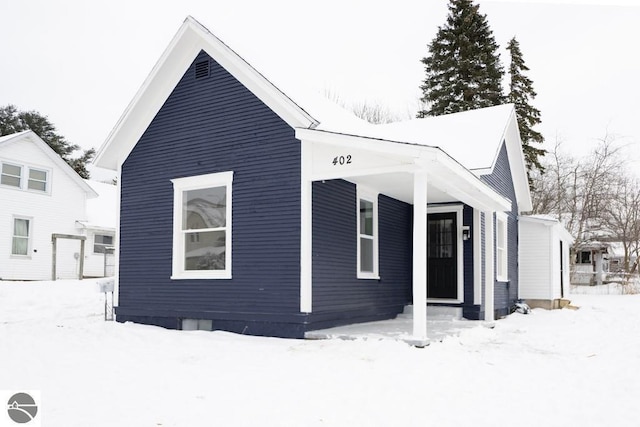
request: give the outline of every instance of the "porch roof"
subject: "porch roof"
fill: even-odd
[[[511,201],[501,195],[479,179],[476,175],[438,147],[409,142],[388,140],[357,135],[352,135],[315,129],[298,129],[295,136],[305,144],[319,144],[325,146],[352,150],[387,161],[378,162],[375,166],[362,168],[339,169],[335,172],[324,170],[310,173],[313,180],[341,178],[376,189],[381,193],[408,203],[413,203],[413,171],[423,168],[427,174],[428,192],[428,203],[438,203],[463,202],[479,210],[506,211],[511,210]]]

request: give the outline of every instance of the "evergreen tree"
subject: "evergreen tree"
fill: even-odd
[[[63,136],[57,134],[55,126],[50,122],[48,118],[35,111],[20,111],[13,105],[8,105],[0,108],[0,136],[7,135],[27,130],[32,130],[58,154],[83,178],[88,179],[89,173],[86,166],[92,159],[95,154],[95,149],[84,150],[81,156],[75,158],[71,158],[71,154],[80,148],[78,145],[69,143]]]
[[[449,11],[445,25],[439,28],[436,36],[429,46],[429,55],[420,61],[425,65],[426,77],[421,86],[423,94],[422,101],[426,107],[418,113],[418,117],[433,116],[502,104],[505,100],[501,83],[504,73],[497,51],[498,47],[485,15],[479,13],[479,6],[473,4],[472,0],[450,0]]]
[[[510,41],[507,47],[511,57],[511,62],[509,68],[510,84],[509,89],[508,102],[515,104],[517,119],[520,132],[527,169],[529,175],[534,167],[538,169],[542,172],[544,170],[539,158],[545,154],[545,150],[536,147],[532,144],[540,144],[544,142],[543,135],[533,129],[533,127],[541,122],[541,116],[540,111],[531,105],[530,101],[536,97],[536,93],[533,88],[532,80],[527,77],[523,73],[529,70],[523,59],[519,44],[514,36]]]

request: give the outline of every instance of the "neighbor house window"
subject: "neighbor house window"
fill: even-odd
[[[233,172],[224,172],[171,180],[174,187],[174,203],[173,266],[172,279],[218,279],[231,278],[231,262],[232,186]]]
[[[357,278],[371,278],[375,279],[379,278],[378,265],[378,209],[377,194],[364,191],[358,188],[357,203],[357,224],[358,234],[357,249],[358,265]]]
[[[28,189],[33,190],[45,192],[47,191],[47,171],[29,168],[29,172],[28,185]]]
[[[94,239],[94,245],[93,252],[96,253],[102,254],[106,253],[108,248],[113,248],[113,236],[105,234],[95,234]]]
[[[2,163],[1,173],[0,178],[0,184],[5,185],[21,188],[21,183],[22,167],[20,166],[6,163]]]
[[[591,251],[581,251],[577,252],[577,263],[580,264],[591,264],[592,262],[591,255]]]
[[[11,255],[29,256],[30,240],[32,233],[32,223],[31,219],[23,218],[14,218],[13,224],[12,245]]]
[[[498,281],[508,281],[508,226],[507,216],[497,212],[496,219],[496,277]]]
[[[47,170],[36,168],[32,168],[28,166],[12,164],[3,162],[1,165],[0,176],[0,184],[26,190],[30,190],[40,192],[49,192],[48,183],[49,173]]]

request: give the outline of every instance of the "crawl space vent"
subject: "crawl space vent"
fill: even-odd
[[[198,79],[204,78],[208,77],[210,72],[209,67],[209,62],[208,60],[206,61],[201,61],[196,63],[195,66],[195,78]]]

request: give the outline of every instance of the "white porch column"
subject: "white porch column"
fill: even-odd
[[[494,276],[494,228],[493,224],[494,216],[494,212],[490,211],[484,211],[485,225],[485,306],[485,321],[494,321],[494,287],[495,283]]]
[[[427,178],[425,170],[419,170],[414,173],[413,192],[413,282],[413,338],[418,344],[422,343],[427,344]]]
[[[300,247],[300,313],[312,313],[312,182],[310,178],[312,167],[311,149],[302,141],[301,146],[301,214]]]

